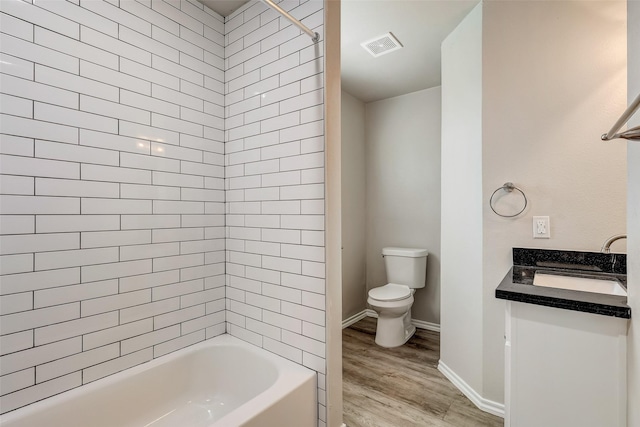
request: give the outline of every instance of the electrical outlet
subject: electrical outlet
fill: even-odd
[[[546,239],[550,238],[550,221],[549,216],[533,216],[533,237],[536,238],[546,238]]]

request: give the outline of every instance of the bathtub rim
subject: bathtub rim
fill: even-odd
[[[13,422],[19,421],[33,413],[39,412],[74,399],[79,396],[117,383],[122,380],[157,367],[206,348],[215,347],[232,346],[244,348],[253,353],[274,363],[278,373],[275,382],[262,392],[238,406],[231,412],[212,422],[210,426],[223,425],[230,422],[239,425],[248,421],[280,400],[286,391],[291,391],[291,381],[296,381],[299,387],[308,381],[314,381],[314,390],[317,385],[317,377],[316,372],[304,366],[229,334],[225,333],[167,354],[88,383],[38,401],[0,415],[0,427]],[[241,409],[249,406],[253,409],[249,412]],[[317,405],[317,390],[314,405]]]

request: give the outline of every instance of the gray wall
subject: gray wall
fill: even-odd
[[[464,126],[478,125],[474,137],[482,137],[472,148],[482,150],[473,154],[475,171],[466,181],[483,186],[466,197],[459,195],[459,203],[476,198],[463,217],[449,216],[449,199],[443,202],[443,260],[443,312],[441,361],[480,396],[483,406],[499,408],[504,398],[504,303],[494,297],[496,287],[512,265],[511,252],[512,247],[533,247],[597,251],[608,236],[625,231],[626,180],[625,143],[602,143],[599,136],[611,126],[625,107],[627,72],[625,6],[623,2],[514,2],[490,1],[482,3],[481,42],[479,34],[467,44],[474,56],[481,55],[481,110],[472,117],[477,120],[459,119],[469,103],[458,102],[450,117],[443,101],[443,114],[453,119],[443,121],[443,134],[448,135]],[[487,204],[491,194],[506,181],[512,181],[524,189],[530,204],[522,215],[509,220],[495,215]],[[452,144],[470,142],[444,137],[442,147],[452,147],[453,162],[443,163],[443,187],[453,199],[453,187],[445,176],[456,169],[470,174],[461,157],[456,159]],[[549,215],[551,219],[551,240],[532,239],[532,215]],[[476,245],[466,257],[454,246],[465,247]],[[447,86],[443,80],[443,99],[448,99]],[[459,230],[472,224],[473,228],[464,235]],[[624,252],[624,241],[615,250]]]
[[[416,292],[412,315],[416,319],[440,325],[440,125],[441,117],[440,86],[392,98],[366,104],[366,176],[367,290],[387,283],[383,259],[381,253],[383,247],[389,246],[426,248],[429,252],[426,287]]]
[[[401,96],[365,104],[343,91],[342,116],[343,159],[342,163],[343,183],[343,320],[365,309],[368,290],[388,283],[381,253],[383,247],[392,246],[427,248],[429,252],[426,287],[417,292],[412,314],[414,319],[439,326],[440,320],[440,88],[436,87]]]
[[[495,2],[484,2],[483,25],[483,73],[482,170],[483,200],[488,200],[492,192],[506,181],[513,181],[525,191],[530,202],[527,210],[518,218],[506,219],[493,214],[486,201],[483,207],[483,320],[484,340],[483,397],[500,402],[503,396],[504,302],[494,297],[495,288],[512,265],[511,247],[530,247],[598,251],[607,236],[626,232],[626,144],[617,142],[603,143],[599,138],[617,119],[626,106],[627,91],[626,10],[624,2],[541,2],[537,1]],[[551,220],[551,239],[532,238],[532,219],[533,215],[549,215]],[[614,251],[625,252],[625,240],[612,246]]]
[[[365,111],[365,104],[351,95],[343,91],[342,96],[342,278],[342,319],[346,319],[360,312],[366,308],[367,291],[366,286],[366,178]]]

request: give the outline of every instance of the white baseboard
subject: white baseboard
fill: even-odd
[[[342,329],[346,328],[359,321],[363,319],[363,318],[367,316],[366,311],[367,310],[364,310],[342,321]]]
[[[484,398],[478,393],[440,360],[438,366],[438,370],[450,381],[468,398],[480,409],[491,414],[504,418],[505,414],[505,409],[504,405]]]
[[[439,334],[440,330],[440,325],[438,324],[433,323],[420,320],[416,319],[412,319],[411,323],[417,328],[422,329],[438,332]]]
[[[352,325],[365,317],[372,317],[377,318],[378,316],[374,310],[370,309],[366,309],[352,316],[347,319],[343,320],[342,325],[343,329]],[[412,319],[412,323],[416,328],[429,330],[437,332],[440,332],[440,325],[416,319]]]

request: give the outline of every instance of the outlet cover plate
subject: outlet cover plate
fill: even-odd
[[[537,239],[550,239],[550,221],[549,216],[533,216],[533,237]]]

